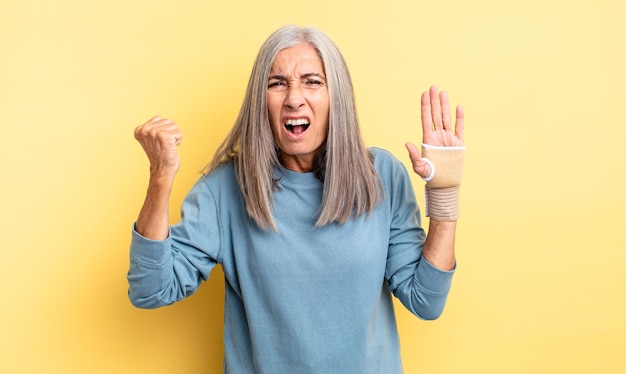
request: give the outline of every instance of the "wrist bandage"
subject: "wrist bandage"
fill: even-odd
[[[453,221],[459,218],[460,185],[462,176],[465,150],[465,146],[456,146],[452,147],[434,146],[422,144],[422,159],[429,164],[431,168],[431,172],[429,176],[423,179],[427,182],[425,187],[426,195],[426,215],[436,220],[443,221]]]

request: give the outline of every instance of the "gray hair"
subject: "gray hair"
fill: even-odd
[[[263,44],[255,60],[243,102],[237,120],[207,168],[209,172],[224,163],[233,161],[238,182],[248,213],[261,228],[276,229],[271,212],[273,192],[278,186],[274,171],[281,166],[270,127],[267,105],[267,87],[270,71],[276,55],[282,50],[305,42],[316,49],[324,66],[330,102],[328,133],[326,141],[316,160],[314,173],[324,184],[322,201],[316,226],[320,227],[332,223],[344,223],[352,217],[371,213],[381,197],[382,193],[378,177],[373,165],[373,157],[364,145],[359,128],[352,83],[346,63],[340,51],[328,36],[314,28],[289,25],[276,30]]]

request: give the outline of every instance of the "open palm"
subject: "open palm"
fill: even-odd
[[[463,146],[464,122],[464,113],[463,109],[460,105],[456,107],[456,117],[454,126],[452,123],[449,100],[446,91],[439,92],[436,86],[432,86],[429,91],[424,92],[421,97],[421,115],[423,134],[423,139],[422,143],[432,146],[446,147]],[[423,178],[428,177],[431,171],[428,163],[422,159],[419,149],[412,143],[406,144],[414,171]]]

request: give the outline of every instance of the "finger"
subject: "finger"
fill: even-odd
[[[152,124],[152,126],[149,131],[155,137],[165,144],[171,144],[177,146],[181,144],[182,140],[182,132],[174,120],[168,119],[163,119]]]
[[[137,127],[134,134],[136,139],[141,142],[146,142],[152,139],[157,141],[162,144],[169,144],[178,146],[182,141],[182,132],[174,121],[170,119],[163,119],[157,116],[142,125]]]
[[[164,128],[167,132],[170,137],[171,140],[175,146],[179,146],[181,144],[183,136],[182,130],[178,127],[174,121],[170,123],[165,127]]]
[[[179,129],[178,129],[172,134],[174,138],[174,143],[177,147],[178,146],[182,143],[183,135],[182,131]]]
[[[432,119],[434,126],[435,131],[442,129],[443,125],[442,123],[441,106],[438,90],[436,86],[432,86],[430,89],[430,101],[431,105]]]
[[[138,126],[134,129],[134,136],[138,141],[141,136],[141,135],[145,130],[148,126],[150,126],[155,122],[161,119],[161,117],[157,116],[151,118],[144,123]]]
[[[424,136],[432,131],[433,131],[433,118],[432,114],[430,110],[430,95],[427,91],[422,94],[422,129],[424,132]]]
[[[166,145],[171,145],[178,146],[182,140],[182,132],[176,125],[173,121],[168,121],[167,123],[157,124],[152,128],[148,130],[149,136],[157,141],[161,144]]]
[[[464,108],[460,105],[459,104],[456,108],[456,117],[455,132],[458,138],[463,142],[464,142]]]
[[[447,130],[451,130],[452,126],[450,108],[449,100],[448,96],[446,92],[442,91],[440,94],[441,107],[442,113],[442,121],[443,129]]]

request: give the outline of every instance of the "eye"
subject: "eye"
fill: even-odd
[[[315,89],[322,87],[324,84],[321,80],[315,79],[306,79],[304,83],[306,88]]]
[[[268,84],[268,89],[271,90],[283,90],[287,87],[287,83],[285,81],[279,80],[271,80]]]

